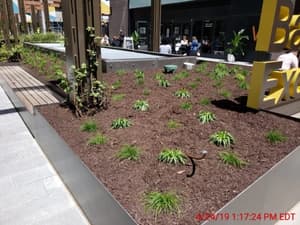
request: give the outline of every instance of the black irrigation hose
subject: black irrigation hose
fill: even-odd
[[[202,151],[201,152],[202,156],[201,157],[197,157],[189,155],[186,156],[190,159],[190,160],[192,164],[192,170],[191,174],[187,174],[186,176],[188,177],[192,177],[195,173],[196,168],[196,164],[194,160],[201,160],[205,158],[207,154],[207,152],[208,151],[204,150]]]

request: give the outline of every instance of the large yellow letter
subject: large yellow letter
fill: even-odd
[[[271,52],[272,51],[276,52],[277,51],[282,51],[284,47],[288,44],[289,36],[289,26],[293,11],[294,7],[293,3],[289,0],[264,0],[262,10],[257,39],[256,50],[259,51]]]

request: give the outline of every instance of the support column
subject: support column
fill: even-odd
[[[152,33],[151,40],[151,50],[154,51],[159,52],[160,41],[161,23],[161,0],[151,0],[151,18],[152,30],[151,35]]]
[[[2,25],[4,38],[6,44],[9,48],[11,43],[10,44],[9,31],[9,24],[8,13],[6,0],[0,0],[1,4],[0,11],[1,9],[1,21],[3,21]]]
[[[50,27],[49,14],[49,7],[48,0],[43,0],[44,17],[45,19],[45,28],[46,32],[49,32],[50,31]]]
[[[28,29],[26,21],[25,8],[24,4],[24,0],[18,0],[19,10],[21,21],[21,32],[26,34],[28,33]]]
[[[14,16],[12,0],[6,0],[7,4],[7,8],[9,23],[10,30],[14,38],[16,44],[18,41],[17,30],[16,25],[15,16]]]
[[[100,36],[100,0],[62,0],[64,25],[65,41],[66,52],[67,70],[68,79],[72,81],[73,79],[72,71],[71,66],[74,65],[79,68],[82,63],[86,63],[86,47],[87,42],[86,35],[86,27],[95,27],[95,36]],[[99,65],[97,72],[97,79],[100,80],[102,71],[101,64],[101,59],[100,48],[97,57]]]
[[[34,5],[31,5],[31,12],[32,26],[33,32],[36,33],[37,31],[37,18],[35,10]]]

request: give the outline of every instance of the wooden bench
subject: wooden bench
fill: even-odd
[[[19,98],[23,103],[26,108],[33,114],[35,106],[46,105],[50,104],[59,103],[59,101],[54,97],[49,89],[45,85],[18,66],[0,66],[0,77],[2,77],[14,91]]]

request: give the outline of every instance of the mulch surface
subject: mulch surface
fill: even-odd
[[[93,116],[77,118],[69,109],[56,105],[46,106],[39,109],[43,115],[82,160],[105,185],[114,196],[140,225],[167,225],[171,224],[186,225],[199,224],[194,217],[199,213],[215,212],[248,186],[280,160],[300,144],[300,129],[299,122],[262,111],[258,112],[245,108],[247,91],[237,88],[237,81],[231,76],[226,78],[221,89],[229,91],[232,95],[227,100],[222,96],[209,77],[194,71],[189,72],[190,76],[179,81],[172,80],[173,74],[165,75],[172,85],[167,88],[159,87],[153,75],[160,71],[146,71],[144,85],[136,84],[134,74],[130,73],[120,76],[113,74],[104,74],[104,81],[110,86],[119,79],[122,86],[112,91],[111,95],[124,94],[124,99],[119,101],[111,100],[108,109],[100,112]],[[160,215],[156,218],[152,213],[145,210],[143,198],[145,193],[152,191],[171,191],[180,196],[180,212],[176,214]],[[217,154],[224,149],[209,142],[210,135],[219,130],[225,130],[231,133],[235,139],[235,143],[231,149],[249,164],[243,168],[239,169],[222,163]],[[206,158],[198,162],[194,177],[186,177],[191,171],[191,166],[169,165],[158,161],[158,155],[163,148],[177,148],[189,154],[198,155],[200,151],[206,149],[208,153]],[[105,135],[108,139],[107,143],[97,146],[91,146],[87,144],[88,140],[93,134],[80,131],[80,126],[87,120],[94,120],[99,127],[98,132]],[[140,159],[136,161],[118,160],[115,154],[126,144],[138,146],[142,151]],[[208,124],[201,124],[197,119],[197,113],[202,110],[212,111],[216,116],[216,121]],[[276,130],[281,132],[287,137],[286,141],[275,144],[271,144],[266,138],[266,133],[272,130]],[[133,125],[124,129],[111,129],[111,122],[119,117],[129,119]],[[147,100],[150,106],[150,110],[146,112],[135,111],[132,107],[134,102],[139,99]],[[174,92],[184,87],[191,92],[191,99],[179,99],[174,96]],[[168,120],[174,120],[182,125],[177,128],[167,128]],[[179,106],[184,102],[192,102],[192,109],[184,110]],[[198,103],[204,98],[211,98],[211,104],[204,106]],[[196,88],[190,87],[200,78]],[[177,172],[185,170],[181,175]],[[210,68],[214,65],[209,63]],[[149,95],[144,94],[149,91]]]

